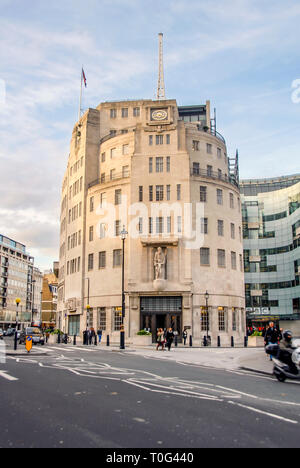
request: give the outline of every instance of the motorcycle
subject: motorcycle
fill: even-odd
[[[273,373],[279,382],[284,382],[288,379],[295,380],[300,380],[300,340],[292,340],[291,350],[282,350],[279,345],[268,345],[266,348],[266,354],[271,355],[274,365],[274,369]]]

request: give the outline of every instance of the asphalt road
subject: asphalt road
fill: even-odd
[[[138,356],[131,352],[120,353],[93,349],[85,350],[73,349],[69,351],[52,348],[48,356],[9,358],[5,364],[0,364],[0,408],[1,420],[0,447],[65,448],[152,448],[273,447],[300,447],[300,389],[298,383],[292,382],[281,384],[271,377],[239,371],[217,370]]]

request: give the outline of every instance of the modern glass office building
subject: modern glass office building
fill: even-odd
[[[244,254],[245,271],[246,307],[248,323],[255,322],[294,320],[300,320],[300,286],[299,282],[300,262],[300,174],[272,179],[256,180],[245,180],[241,182],[243,222]]]

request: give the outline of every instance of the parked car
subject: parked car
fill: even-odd
[[[44,336],[42,332],[39,328],[35,327],[26,327],[20,334],[20,344],[24,344],[26,341],[26,337],[28,336],[32,336],[32,341],[34,345],[40,344],[43,345],[45,344],[45,340]]]
[[[15,329],[11,328],[9,328],[5,331],[4,336],[5,336],[9,337],[14,336],[15,332]]]

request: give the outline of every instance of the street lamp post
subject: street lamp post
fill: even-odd
[[[208,306],[209,294],[207,290],[205,294],[206,308],[206,339],[207,347],[208,345],[209,328],[209,310]]]
[[[124,327],[125,311],[125,241],[127,237],[128,233],[123,225],[123,229],[121,233],[122,245],[122,317],[120,333],[120,349],[123,350],[125,349],[125,331]]]
[[[89,345],[88,335],[89,319],[89,312],[91,308],[89,304],[90,300],[90,278],[86,278],[86,279],[88,282],[88,293],[86,309],[86,345]]]
[[[32,280],[32,300],[31,321],[31,326],[32,326],[34,321],[33,316],[34,318],[34,300],[35,290],[35,286],[36,280]]]
[[[17,350],[18,331],[18,308],[20,304],[21,300],[20,298],[16,298],[15,302],[16,304],[16,329],[14,339],[14,350]]]

